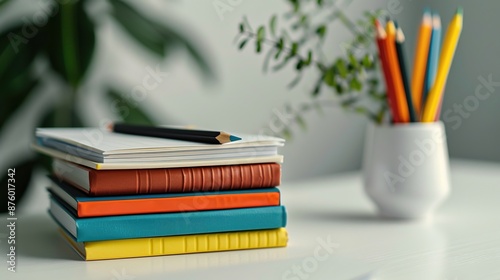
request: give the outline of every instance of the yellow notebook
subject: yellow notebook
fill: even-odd
[[[223,251],[278,247],[286,247],[288,239],[287,232],[285,228],[278,229],[234,232],[203,234],[177,236],[112,240],[104,241],[82,242],[77,242],[72,238],[63,230],[59,229],[64,238],[69,242],[72,248],[86,260],[97,260],[155,256]]]

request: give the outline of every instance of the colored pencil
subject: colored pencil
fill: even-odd
[[[404,47],[405,37],[402,29],[398,26],[396,36],[396,48],[399,64],[400,70],[405,91],[406,100],[410,118],[410,122],[414,122],[418,121],[415,113],[408,77],[406,69],[406,61],[404,55]]]
[[[428,58],[426,75],[425,80],[425,85],[422,98],[422,104],[425,104],[426,99],[428,94],[432,87],[435,81],[435,76],[437,71],[440,51],[441,43],[441,20],[439,14],[435,13],[432,18],[432,32],[430,45]]]
[[[387,92],[388,103],[391,113],[394,122],[400,122],[397,107],[397,102],[395,98],[394,87],[391,74],[390,76],[388,61],[387,62],[387,57],[386,38],[387,40],[386,32],[378,20],[374,21],[376,33],[376,41],[378,49],[383,72],[383,74],[386,86]]]
[[[432,18],[431,14],[429,10],[425,10],[422,20],[420,28],[415,52],[412,77],[412,90],[413,98],[415,109],[417,114],[420,115],[422,111],[422,97],[423,91],[426,66],[428,59],[429,46],[431,37],[432,29]]]
[[[436,119],[437,111],[443,95],[446,82],[461,32],[463,23],[463,12],[462,8],[458,8],[456,13],[448,27],[440,56],[438,69],[435,82],[431,90],[428,95],[425,105],[422,117],[422,122],[432,122]]]
[[[399,122],[404,123],[409,122],[409,116],[408,105],[406,99],[404,87],[400,70],[395,43],[396,31],[394,23],[392,20],[388,20],[386,27],[387,37],[386,43],[387,49],[387,58],[389,66],[389,75],[391,75],[393,80],[395,96],[399,118]]]
[[[241,140],[241,138],[221,131],[211,131],[187,129],[160,127],[156,127],[139,125],[135,125],[119,123],[109,125],[109,129],[114,132],[119,133],[162,138],[172,139],[212,144],[221,144]]]
[[[434,121],[438,121],[440,120],[441,110],[442,112],[442,107],[443,99],[441,99],[439,104],[438,108]],[[444,87],[443,90],[443,95],[446,89]]]

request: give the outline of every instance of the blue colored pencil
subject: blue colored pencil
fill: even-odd
[[[424,89],[422,97],[422,104],[425,104],[426,98],[434,83],[436,75],[439,62],[442,32],[440,16],[436,13],[434,13],[432,19],[432,32],[427,65],[425,80]]]

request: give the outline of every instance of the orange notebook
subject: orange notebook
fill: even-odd
[[[111,216],[139,214],[201,211],[272,206],[276,206],[280,205],[280,191],[276,188],[213,192],[183,193],[118,196],[92,197],[52,177],[53,183],[48,189],[49,191],[56,199],[64,201],[73,213],[78,217],[88,217]]]
[[[55,159],[53,163],[53,172],[56,177],[78,188],[91,196],[128,195],[141,194],[201,192],[266,188],[279,186],[281,178],[281,165],[276,163],[266,163],[220,166],[192,167],[176,168],[142,169],[97,170],[61,160]]]

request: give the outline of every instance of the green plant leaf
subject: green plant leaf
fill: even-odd
[[[240,23],[239,26],[239,32],[242,33],[245,31],[245,27],[243,23]]]
[[[37,86],[38,82],[34,79],[32,71],[32,66],[37,54],[43,49],[43,45],[40,39],[42,35],[41,29],[30,29],[30,33],[22,33],[23,25],[17,25],[3,31],[0,35],[0,97],[4,100],[0,104],[0,128],[10,118],[25,101],[33,89]],[[26,38],[24,34],[28,34],[30,38]]]
[[[280,56],[282,52],[282,49],[278,49],[276,52],[276,53],[274,57],[275,60],[277,60]]]
[[[38,81],[34,80],[28,83],[26,87],[21,90],[15,91],[2,91],[2,98],[7,102],[0,102],[0,127],[2,127],[5,123],[22,105],[33,90],[38,84]]]
[[[271,35],[274,37],[276,36],[276,32],[277,16],[275,15],[273,15],[270,20],[270,23],[269,23]]]
[[[283,37],[279,38],[279,39],[276,45],[276,46],[278,50],[282,51],[284,47],[284,38]]]
[[[10,2],[10,0],[9,0],[0,0],[0,8],[4,8],[2,7]]]
[[[324,75],[319,78],[321,79],[318,79],[312,93],[313,97],[315,97],[319,95],[321,91],[321,87],[324,81],[325,77]]]
[[[251,32],[253,32],[253,30],[249,21],[248,20],[248,19],[245,15],[243,18],[243,22],[241,23],[245,26],[245,30],[247,29]]]
[[[327,30],[325,25],[323,25],[319,26],[316,30],[316,34],[322,39],[325,37],[326,31]]]
[[[284,45],[284,38],[282,37],[280,37],[278,41],[275,43],[276,53],[274,57],[275,60],[277,60],[280,56],[283,51]]]
[[[296,55],[298,51],[298,47],[299,47],[297,42],[293,42],[291,48],[290,56],[292,56]]]
[[[304,14],[304,16],[303,14],[300,18],[300,21],[299,21],[301,25],[306,25],[308,21],[308,16]]]
[[[348,74],[348,72],[345,61],[341,59],[338,59],[336,63],[335,62],[335,66],[338,72],[342,78],[346,78]]]
[[[351,66],[355,69],[359,71],[360,67],[360,65],[358,61],[354,55],[353,53],[349,53],[348,56],[349,61]]]
[[[265,33],[265,28],[266,27],[262,26],[258,28],[257,35],[257,41],[261,41],[261,43],[264,39],[265,41],[265,37],[266,31]]]
[[[374,68],[374,61],[373,57],[369,54],[366,54],[363,58],[361,62],[364,67],[368,69],[370,69]]]
[[[342,85],[338,84],[336,84],[335,87],[336,93],[340,95],[342,95],[345,91],[344,87]]]
[[[335,69],[332,67],[325,72],[323,80],[325,83],[331,87],[335,87],[337,84],[335,78]]]
[[[293,12],[298,12],[300,8],[300,1],[298,0],[288,0],[288,2],[292,5],[293,9]]]
[[[262,48],[262,43],[258,41],[256,43],[256,52],[259,53],[261,52]]]
[[[130,8],[128,5],[119,0],[111,0],[110,2],[113,7],[112,15],[128,34],[143,46],[152,52],[162,57],[166,56],[165,55],[166,43],[161,33],[157,30],[155,26],[150,23],[149,20],[144,17],[139,13]]]
[[[386,101],[386,94],[384,93],[379,93],[375,90],[377,89],[371,89],[373,90],[368,90],[368,95],[375,100],[382,101]]]
[[[304,119],[301,115],[297,114],[295,117],[295,120],[296,122],[302,130],[306,130],[307,129],[307,125]]]
[[[53,70],[57,73],[70,85],[74,88],[79,86],[84,77],[93,57],[95,46],[95,26],[86,13],[84,9],[84,1],[77,2],[71,1],[64,4],[59,4],[59,12],[49,20],[48,26],[48,42],[47,53]]]
[[[295,70],[301,70],[305,64],[303,60],[299,59],[296,64],[295,68],[297,69]]]
[[[379,83],[379,80],[376,78],[371,78],[373,79],[368,79],[368,81],[367,81],[371,87],[372,86],[377,87]]]
[[[355,77],[349,81],[349,89],[352,91],[360,91],[362,88],[362,83]]]
[[[115,89],[111,88],[107,90],[106,96],[109,101],[111,107],[111,111],[116,114],[120,117],[122,121],[135,124],[154,125],[155,123],[153,119],[138,106],[124,97],[126,96]]]
[[[243,49],[247,42],[248,42],[248,38],[243,40],[242,40],[239,45],[239,49]]]
[[[256,52],[259,53],[261,52],[262,48],[262,44],[265,39],[265,28],[264,26],[260,26],[257,31],[256,38]]]
[[[30,29],[30,33],[22,32],[23,27],[18,25],[5,30],[0,35],[0,97],[4,100],[0,104],[0,128],[4,125],[24,102],[30,94],[33,89],[38,85],[38,81],[33,78],[32,66],[38,52],[43,49],[40,38],[42,36],[40,29]],[[29,34],[30,38],[26,38],[24,34]]]
[[[35,167],[36,162],[35,157],[32,157],[14,165],[8,167],[15,169],[15,175],[12,177],[15,181],[13,185],[15,186],[15,199],[14,201],[16,209],[16,213],[19,211],[20,201],[23,197],[31,181],[33,171]],[[8,184],[9,183],[8,179],[12,179],[8,175],[7,169],[3,171],[1,183],[4,188],[0,195],[0,212],[4,213],[8,211],[8,206],[9,198],[7,190]]]
[[[275,50],[274,48],[270,48],[267,53],[264,59],[263,66],[263,71],[264,73],[268,71],[270,61],[273,56],[274,52],[280,50]]]
[[[273,71],[278,71],[283,68],[287,65],[289,61],[291,61],[292,56],[286,56],[283,60],[283,61],[278,64],[274,65],[272,68]]]
[[[307,58],[304,62],[304,65],[310,65],[312,61],[312,52],[310,49],[308,52]]]
[[[294,88],[301,80],[303,76],[303,75],[304,74],[300,73],[286,86],[289,88]]]
[[[287,126],[286,128],[281,131],[281,137],[282,137],[286,140],[291,140],[293,136],[292,132],[291,131]]]
[[[360,106],[358,106],[354,108],[354,112],[358,113],[359,114],[370,114],[369,110],[368,109],[368,108]]]
[[[42,36],[40,30],[37,29],[36,33],[29,33],[34,35],[32,38],[26,38],[23,34],[22,29],[22,25],[18,25],[5,30],[0,35],[0,83],[2,90],[0,91],[0,95],[6,92],[19,91],[28,86],[28,80],[32,80],[31,66],[36,56],[43,48],[40,38]]]

